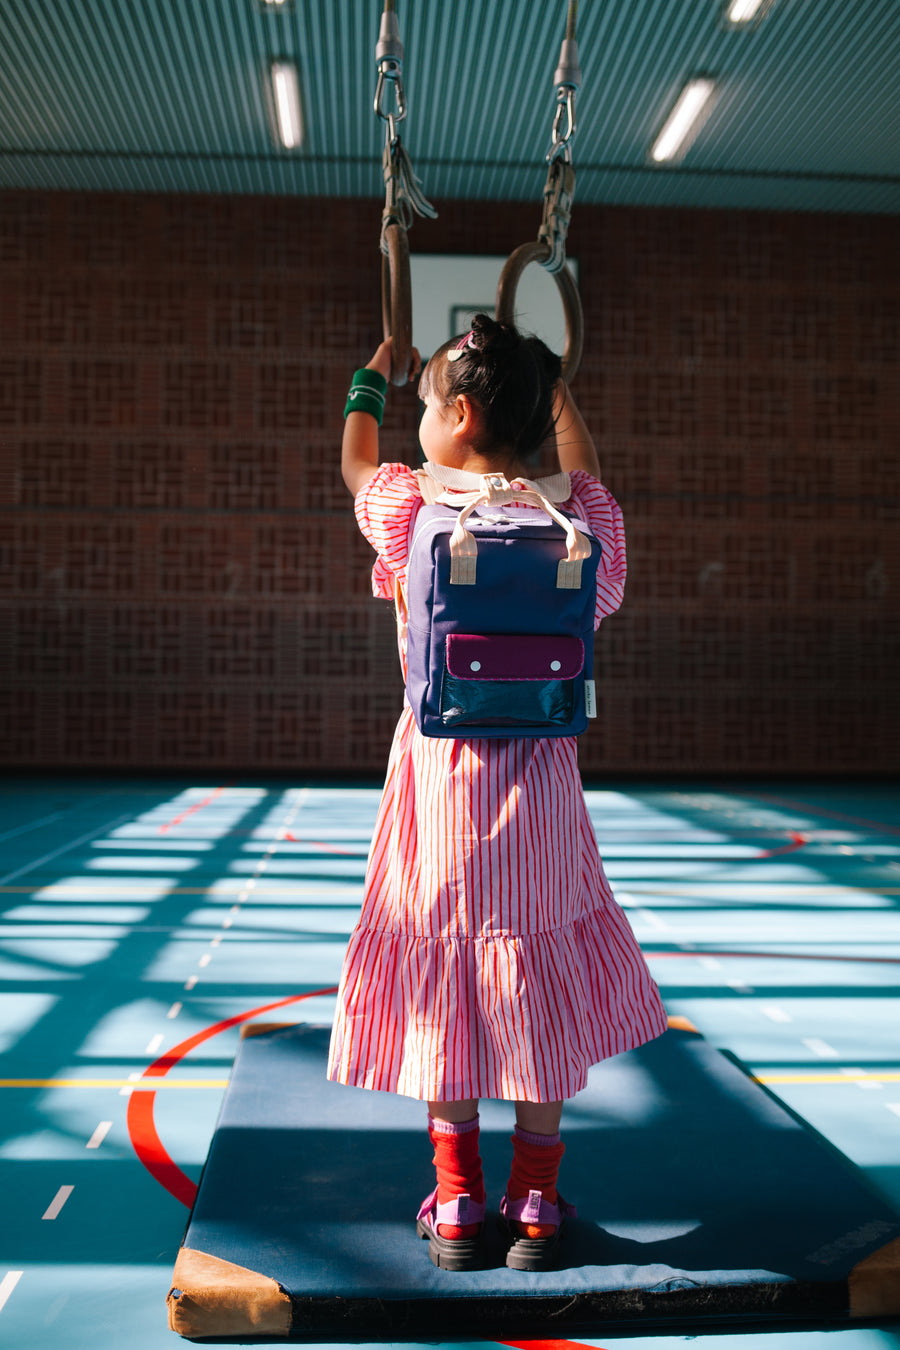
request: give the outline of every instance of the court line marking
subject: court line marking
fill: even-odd
[[[56,820],[62,818],[64,812],[56,812],[32,822],[19,826],[0,834],[0,842],[13,838]]]
[[[602,1350],[602,1348],[588,1343],[568,1340],[547,1340],[540,1339],[524,1341],[496,1341],[495,1344],[511,1347],[511,1350]]]
[[[180,1089],[226,1089],[231,1079],[168,1079],[160,1081],[133,1076],[127,1079],[0,1079],[0,1089],[124,1089],[146,1095],[157,1090]],[[853,1069],[827,1073],[807,1073],[785,1074],[771,1073],[751,1075],[755,1081],[764,1084],[879,1084],[887,1082],[900,1082],[900,1071],[869,1071]],[[293,997],[257,1010],[247,1018],[297,1000]],[[295,997],[300,999],[336,993],[336,987]],[[888,1108],[900,1114],[900,1103],[886,1104]]]
[[[49,1221],[55,1220],[70,1197],[74,1190],[74,1185],[65,1185],[60,1187],[53,1200],[50,1205],[42,1216],[42,1220]]]
[[[66,809],[52,813],[35,821],[19,826],[0,834],[0,842],[17,836],[55,820],[61,819],[79,812],[84,812],[97,803],[107,800],[111,795],[122,795],[108,792],[103,792],[75,805],[70,805]]]
[[[837,1059],[841,1058],[839,1052],[827,1042],[820,1038],[812,1037],[814,1038],[803,1038],[800,1043],[812,1053],[821,1058]]]
[[[5,887],[5,884],[54,859],[109,830],[119,824],[132,818],[131,814],[122,814],[106,822],[98,828],[64,845],[52,852],[9,873],[0,879],[0,887]]]
[[[134,1090],[143,1090],[149,1085],[143,1081],[139,1073],[135,1073],[126,1078],[94,1078],[0,1079],[0,1089],[118,1089],[130,1092]],[[151,1085],[155,1088],[224,1088],[228,1086],[229,1079],[175,1079]]]
[[[844,822],[867,827],[882,833],[900,835],[900,827],[889,825],[866,818],[860,818],[787,798],[782,798],[771,794],[755,792],[748,792],[746,796],[778,805],[801,810],[806,814],[818,815],[840,820]]]
[[[18,1270],[9,1270],[0,1282],[0,1311],[2,1311],[24,1273],[24,1271]]]
[[[803,834],[793,831],[789,831],[790,843],[767,850],[761,851],[759,855],[762,858],[771,858],[784,855],[798,850],[806,845],[809,841],[809,837]]]
[[[165,834],[169,830],[176,827],[195,813],[203,809],[211,803],[232,784],[224,784],[202,801],[195,804],[174,818],[159,827],[159,834]]]
[[[98,1149],[103,1143],[112,1127],[113,1121],[102,1121],[98,1125],[91,1137],[85,1146],[88,1149]]]
[[[198,1187],[177,1165],[167,1152],[157,1132],[154,1120],[155,1091],[137,1090],[131,1094],[127,1114],[127,1124],[131,1143],[140,1162],[166,1190],[189,1209],[193,1206]],[[194,1048],[221,1032],[249,1021],[255,1017],[306,999],[336,994],[337,985],[282,999],[224,1020],[211,1026],[179,1043],[146,1069],[141,1082],[155,1088],[165,1085],[157,1081],[162,1078]]]
[[[863,1081],[874,1083],[900,1082],[900,1072],[878,1072],[868,1073],[854,1073],[848,1072],[792,1074],[755,1074],[751,1075],[755,1081],[765,1084],[857,1084]]]

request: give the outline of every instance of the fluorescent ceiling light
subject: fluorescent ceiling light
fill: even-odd
[[[271,72],[279,137],[285,148],[293,149],[299,146],[303,137],[303,129],[298,78],[296,68],[291,62],[274,62],[271,67]]]
[[[709,111],[711,97],[715,88],[714,80],[707,78],[698,78],[690,81],[682,91],[651,149],[651,157],[656,163],[670,161],[686,151],[700,127],[701,114]]]
[[[737,25],[751,22],[759,13],[768,0],[730,0],[726,12],[726,19],[729,23]]]

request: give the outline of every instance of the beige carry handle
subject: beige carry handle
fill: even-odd
[[[451,567],[450,584],[476,585],[477,541],[465,524],[475,508],[481,505],[525,504],[539,507],[566,530],[567,556],[558,563],[556,587],[560,589],[579,589],[581,585],[581,563],[590,557],[590,542],[542,493],[532,487],[512,487],[503,474],[495,473],[481,476],[482,486],[480,490],[467,495],[450,539]],[[440,503],[454,505],[460,503],[460,494],[442,494],[435,499]]]

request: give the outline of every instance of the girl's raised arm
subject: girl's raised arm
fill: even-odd
[[[354,497],[374,475],[378,467],[380,417],[369,411],[347,411],[342,443],[341,469],[344,482]],[[389,339],[380,345],[365,369],[376,372],[383,380],[382,399],[386,390],[391,368],[391,343]],[[353,389],[347,401],[350,408]],[[372,380],[372,386],[379,385],[379,381]]]
[[[344,482],[354,497],[376,473],[379,460],[379,440],[378,435],[391,369],[391,339],[381,343],[365,368],[355,373],[347,403],[342,448],[341,466]],[[421,362],[418,351],[413,347],[409,380],[413,380],[419,373]],[[373,377],[366,380],[365,371],[374,371]],[[360,410],[353,410],[354,401],[361,405]]]
[[[565,381],[561,379],[557,382],[554,398],[554,431],[555,447],[562,471],[583,470],[595,477],[600,479],[600,464],[595,444],[579,412]]]

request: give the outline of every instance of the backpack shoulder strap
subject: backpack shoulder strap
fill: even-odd
[[[426,506],[434,504],[444,489],[442,485],[429,476],[423,469],[413,471]]]

